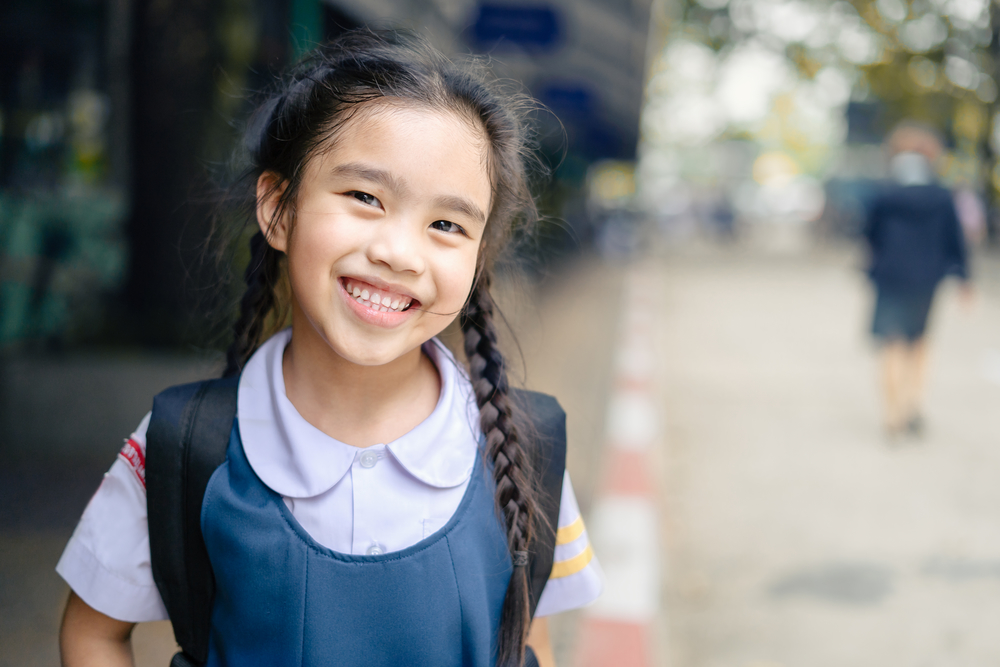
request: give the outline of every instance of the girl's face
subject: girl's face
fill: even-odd
[[[294,223],[284,218],[271,230],[270,245],[286,253],[293,298],[293,338],[319,338],[344,360],[361,365],[383,365],[417,349],[421,344],[442,331],[457,316],[470,292],[491,200],[491,184],[485,168],[487,146],[483,133],[453,113],[387,104],[348,122],[339,133],[334,147],[308,162],[298,193]],[[262,203],[258,215],[265,230],[274,204]],[[273,176],[263,175],[257,189],[266,188]]]

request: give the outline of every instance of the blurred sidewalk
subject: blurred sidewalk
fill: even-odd
[[[659,482],[661,609],[651,638],[652,664],[674,667],[841,667],[848,664],[899,667],[1000,663],[1000,636],[992,629],[1000,619],[1000,335],[1000,262],[994,255],[977,259],[978,302],[971,313],[958,308],[952,284],[943,287],[931,323],[932,356],[924,439],[890,447],[880,427],[875,349],[868,333],[871,295],[855,248],[792,249],[779,244],[757,244],[754,249],[688,246],[666,250],[638,270],[641,298],[653,314],[654,373],[662,441],[648,466]],[[594,262],[550,282],[540,300],[541,321],[524,343],[535,386],[558,396],[569,414],[572,474],[592,530],[598,518],[591,513],[601,482],[620,455],[606,446],[611,357],[623,306],[622,268]],[[595,647],[578,634],[588,610],[554,619],[557,654],[562,666],[594,664]],[[620,558],[605,546],[597,557]],[[621,516],[620,525],[632,525],[634,517]]]
[[[981,289],[974,313],[961,313],[950,285],[944,289],[932,315],[930,376],[925,439],[892,447],[884,441],[880,428],[874,349],[869,337],[870,295],[851,252],[822,251],[793,256],[711,251],[666,256],[661,275],[649,284],[649,302],[659,315],[658,358],[667,441],[661,490],[666,556],[661,664],[682,667],[798,667],[980,665],[1000,663],[1000,453],[1000,265],[995,258],[980,258],[974,267]]]

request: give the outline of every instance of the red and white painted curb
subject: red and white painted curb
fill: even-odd
[[[660,612],[660,572],[661,552],[655,478],[651,465],[651,452],[661,442],[662,427],[654,398],[655,360],[652,341],[653,329],[652,311],[644,295],[648,290],[648,280],[641,280],[637,269],[626,276],[620,334],[615,353],[615,373],[608,407],[602,474],[588,526],[591,541],[606,577],[604,592],[597,602],[586,610],[579,632],[577,667],[646,667],[655,663],[652,627]]]

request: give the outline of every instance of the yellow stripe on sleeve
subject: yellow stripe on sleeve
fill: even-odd
[[[578,516],[576,520],[569,525],[558,529],[556,537],[556,545],[565,545],[577,539],[582,534],[585,529],[582,516]]]
[[[554,563],[549,579],[556,579],[572,575],[584,569],[593,558],[593,551],[591,546],[588,542],[586,549],[578,555],[566,560],[561,561]]]

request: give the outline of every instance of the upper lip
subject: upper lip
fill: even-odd
[[[418,302],[420,301],[403,287],[397,284],[389,283],[381,280],[373,276],[357,276],[345,275],[341,277],[344,282],[356,282],[367,283],[377,290],[391,293],[398,296],[408,298],[412,301]]]

